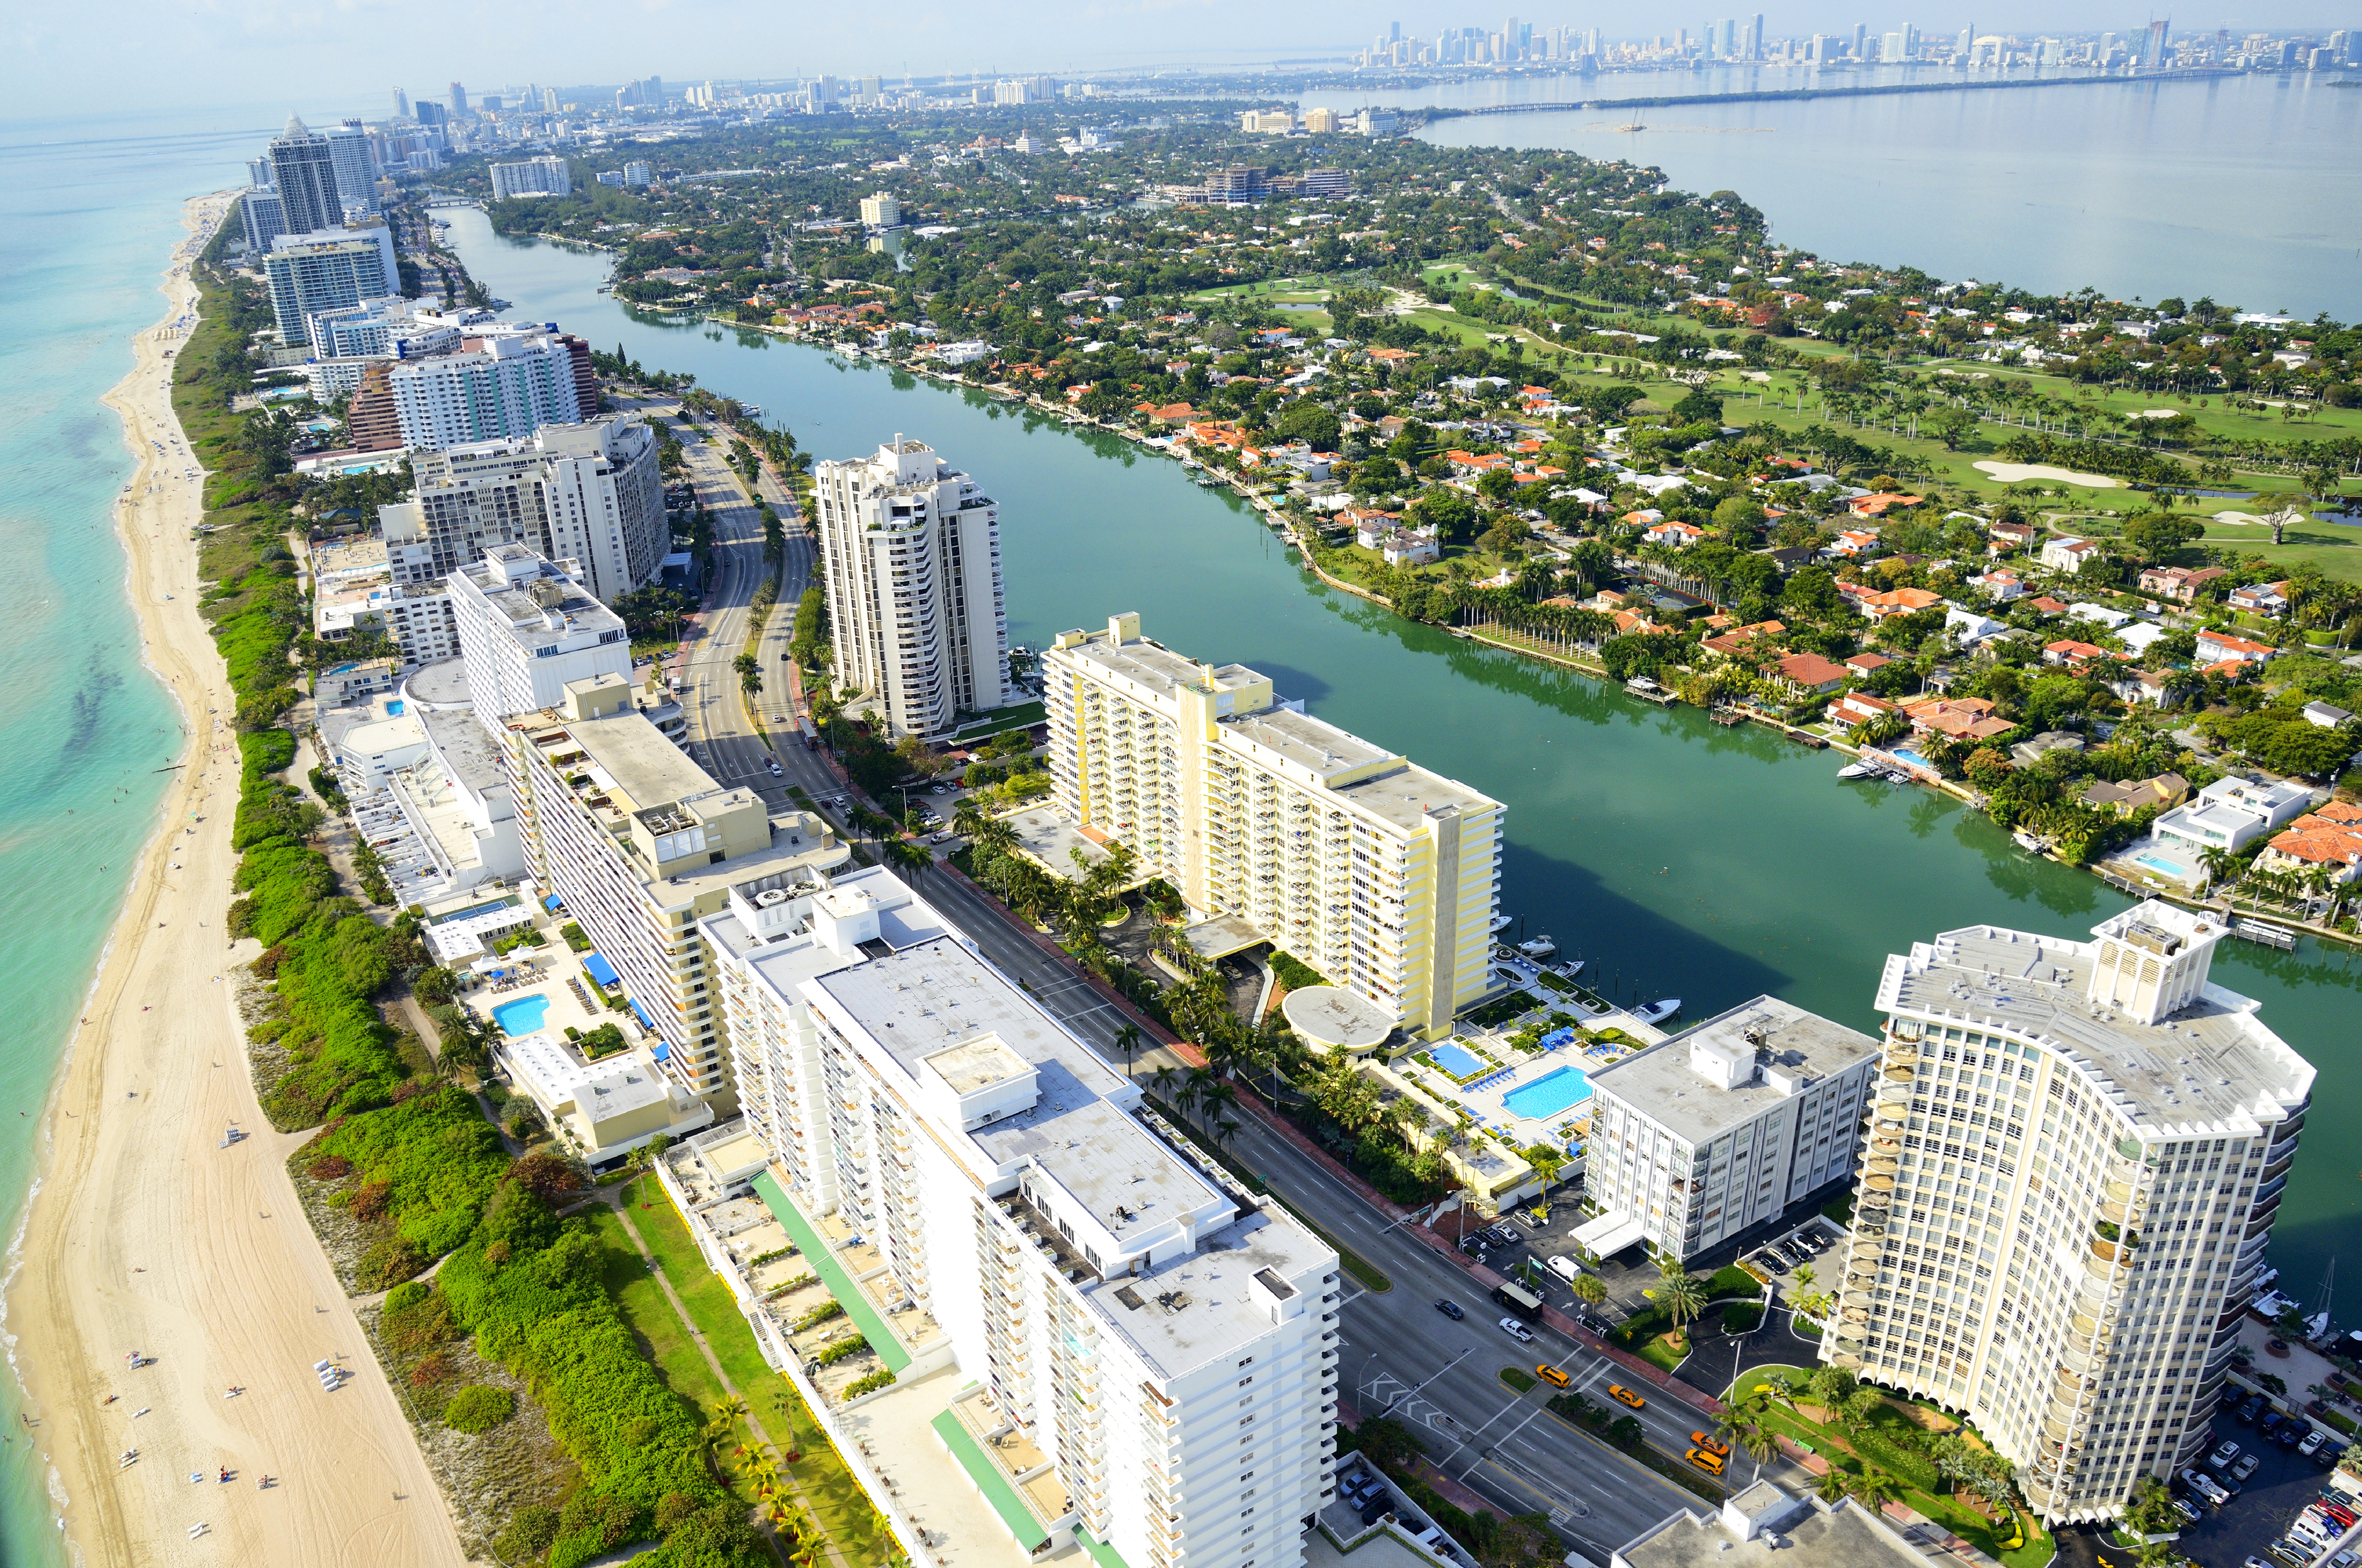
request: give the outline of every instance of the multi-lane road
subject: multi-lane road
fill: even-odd
[[[1363,1416],[1388,1414],[1414,1430],[1439,1467],[1507,1514],[1545,1513],[1562,1536],[1594,1562],[1679,1508],[1704,1507],[1696,1496],[1546,1410],[1547,1383],[1518,1395],[1499,1380],[1502,1369],[1558,1365],[1593,1404],[1609,1404],[1606,1385],[1623,1376],[1616,1363],[1542,1328],[1534,1344],[1521,1344],[1497,1326],[1502,1311],[1458,1263],[1406,1234],[1315,1158],[1254,1119],[1245,1119],[1228,1148],[1288,1202],[1385,1275],[1391,1288],[1373,1292],[1348,1275],[1341,1319],[1341,1390]],[[713,440],[683,440],[693,480],[715,517],[715,588],[700,624],[685,640],[679,679],[692,755],[720,781],[755,788],[782,804],[791,785],[824,804],[844,788],[823,760],[800,744],[786,698],[783,657],[794,607],[812,569],[810,543],[795,524],[793,503],[767,471],[760,493],[790,523],[778,610],[760,646],[766,691],[753,699],[780,745],[765,744],[733,663],[747,644],[749,605],[765,572],[758,513]],[[960,925],[986,955],[1122,1071],[1126,1067],[1114,1038],[1131,1018],[961,878],[937,868],[916,877],[914,887]],[[1678,1461],[1705,1419],[1670,1396],[1643,1388],[1648,1403],[1639,1414],[1651,1448]],[[1136,1052],[1130,1071],[1179,1065],[1166,1051]],[[1733,1480],[1743,1485],[1755,1470],[1743,1454],[1733,1454]],[[1456,1321],[1434,1306],[1438,1298],[1456,1301],[1466,1316]],[[842,829],[844,810],[822,805]]]

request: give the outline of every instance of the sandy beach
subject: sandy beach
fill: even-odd
[[[71,1541],[91,1563],[445,1565],[465,1561],[436,1487],[292,1189],[282,1161],[304,1136],[274,1134],[256,1106],[234,1001],[235,966],[254,955],[222,939],[236,858],[229,845],[238,768],[229,720],[234,702],[197,603],[198,482],[170,401],[170,370],[198,298],[188,264],[231,200],[227,192],[192,201],[183,211],[190,234],[167,269],[163,321],[137,337],[137,368],[106,396],[142,462],[116,508],[148,663],[174,690],[190,734],[186,758],[137,869],[47,1118],[42,1174],[6,1318],[38,1425],[16,1439],[39,1445]],[[323,1392],[312,1367],[330,1356],[355,1374],[337,1393]],[[219,1147],[233,1122],[250,1136]]]

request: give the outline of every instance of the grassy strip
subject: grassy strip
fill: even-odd
[[[707,1266],[682,1219],[659,1183],[650,1176],[626,1193],[635,1225],[718,1360],[777,1440],[802,1452],[794,1474],[811,1503],[814,1521],[835,1541],[849,1562],[887,1562],[895,1546],[867,1496],[790,1381],[769,1366],[726,1283]]]
[[[1519,1367],[1508,1366],[1501,1369],[1497,1375],[1500,1381],[1516,1392],[1522,1394],[1533,1388],[1538,1381],[1534,1375]]]
[[[1805,1445],[1829,1465],[1856,1478],[1864,1472],[1865,1460],[1856,1449],[1874,1446],[1882,1451],[1873,1460],[1901,1484],[1898,1500],[2010,1568],[2040,1568],[2055,1552],[2054,1543],[2028,1520],[2028,1535],[2024,1546],[2003,1552],[1999,1546],[2006,1536],[1994,1523],[1947,1496],[1938,1496],[1909,1484],[1909,1477],[1891,1459],[1891,1445],[1873,1441],[1866,1444],[1810,1422],[1788,1408],[1775,1408],[1765,1417],[1767,1426]],[[1926,1465],[1923,1459],[1913,1469]]]

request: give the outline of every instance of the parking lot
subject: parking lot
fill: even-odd
[[[2291,1520],[2328,1489],[2328,1473],[2341,1449],[2335,1441],[2325,1443],[2316,1458],[2302,1457],[2295,1449],[2261,1434],[2256,1425],[2240,1421],[2227,1402],[2213,1421],[2216,1442],[2235,1441],[2242,1451],[2231,1468],[2251,1454],[2258,1463],[2245,1482],[2229,1481],[2223,1473],[2202,1461],[2194,1467],[2220,1485],[2236,1485],[2239,1492],[2219,1509],[2201,1507],[2202,1518],[2184,1529],[2177,1544],[2180,1551],[2209,1568],[2236,1568],[2251,1556],[2272,1568],[2282,1568],[2268,1549],[2287,1535]],[[2177,1495],[2188,1491],[2177,1482]]]

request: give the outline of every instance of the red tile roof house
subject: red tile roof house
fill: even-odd
[[[2006,733],[2017,726],[1992,714],[1992,702],[1981,698],[1966,698],[1956,700],[1945,699],[1909,705],[1903,710],[1912,721],[1915,732],[1938,734],[1956,740],[1983,740]]]
[[[1989,525],[1987,528],[1987,549],[1989,554],[1999,555],[2032,545],[2040,534],[2034,525],[2003,521]]]
[[[1857,677],[1867,678],[1884,666],[1894,662],[1890,657],[1871,652],[1861,652],[1854,655],[1843,661],[1846,668]]]
[[[1897,703],[1859,691],[1850,691],[1839,696],[1827,711],[1828,717],[1834,722],[1849,726],[1868,723],[1885,714],[1900,711]]]
[[[2320,812],[2300,817],[2272,839],[2257,858],[2260,865],[2301,870],[2328,867],[2338,883],[2351,881],[2362,875],[2362,812],[2350,806],[2339,810],[2334,803]]]
[[[1933,606],[1942,602],[1939,594],[1928,590],[1906,587],[1864,596],[1856,600],[1856,607],[1873,622],[1880,622],[1892,617],[1912,613]]]
[[[1677,520],[1660,521],[1643,536],[1646,542],[1666,544],[1680,548],[1695,543],[1704,536],[1704,530],[1694,525]]]
[[[2075,667],[2094,661],[2104,661],[2111,657],[2109,651],[2094,645],[2071,639],[2060,639],[2046,645],[2044,648],[2044,661],[2049,664]]]
[[[2204,584],[2227,575],[2223,568],[2191,569],[2168,567],[2146,569],[2140,575],[2139,585],[2143,591],[2184,604],[2194,603]]]
[[[2196,640],[2196,651],[2198,658],[2210,662],[2235,660],[2262,663],[2277,656],[2279,650],[2271,646],[2220,632],[2207,631],[2200,633]]]
[[[2027,601],[2028,606],[2046,615],[2064,614],[2070,606],[2049,595],[2041,595]]]
[[[1816,695],[1837,690],[1848,677],[1845,668],[1816,654],[1797,653],[1787,655],[1763,667],[1761,673],[1801,695]]]
[[[1879,517],[1891,508],[1901,506],[1907,507],[1920,504],[1924,497],[1891,492],[1882,492],[1856,498],[1849,503],[1849,509],[1857,517]]]
[[[1727,657],[1742,657],[1752,644],[1767,639],[1774,641],[1787,630],[1783,623],[1775,619],[1739,627],[1702,641],[1701,648]]]

